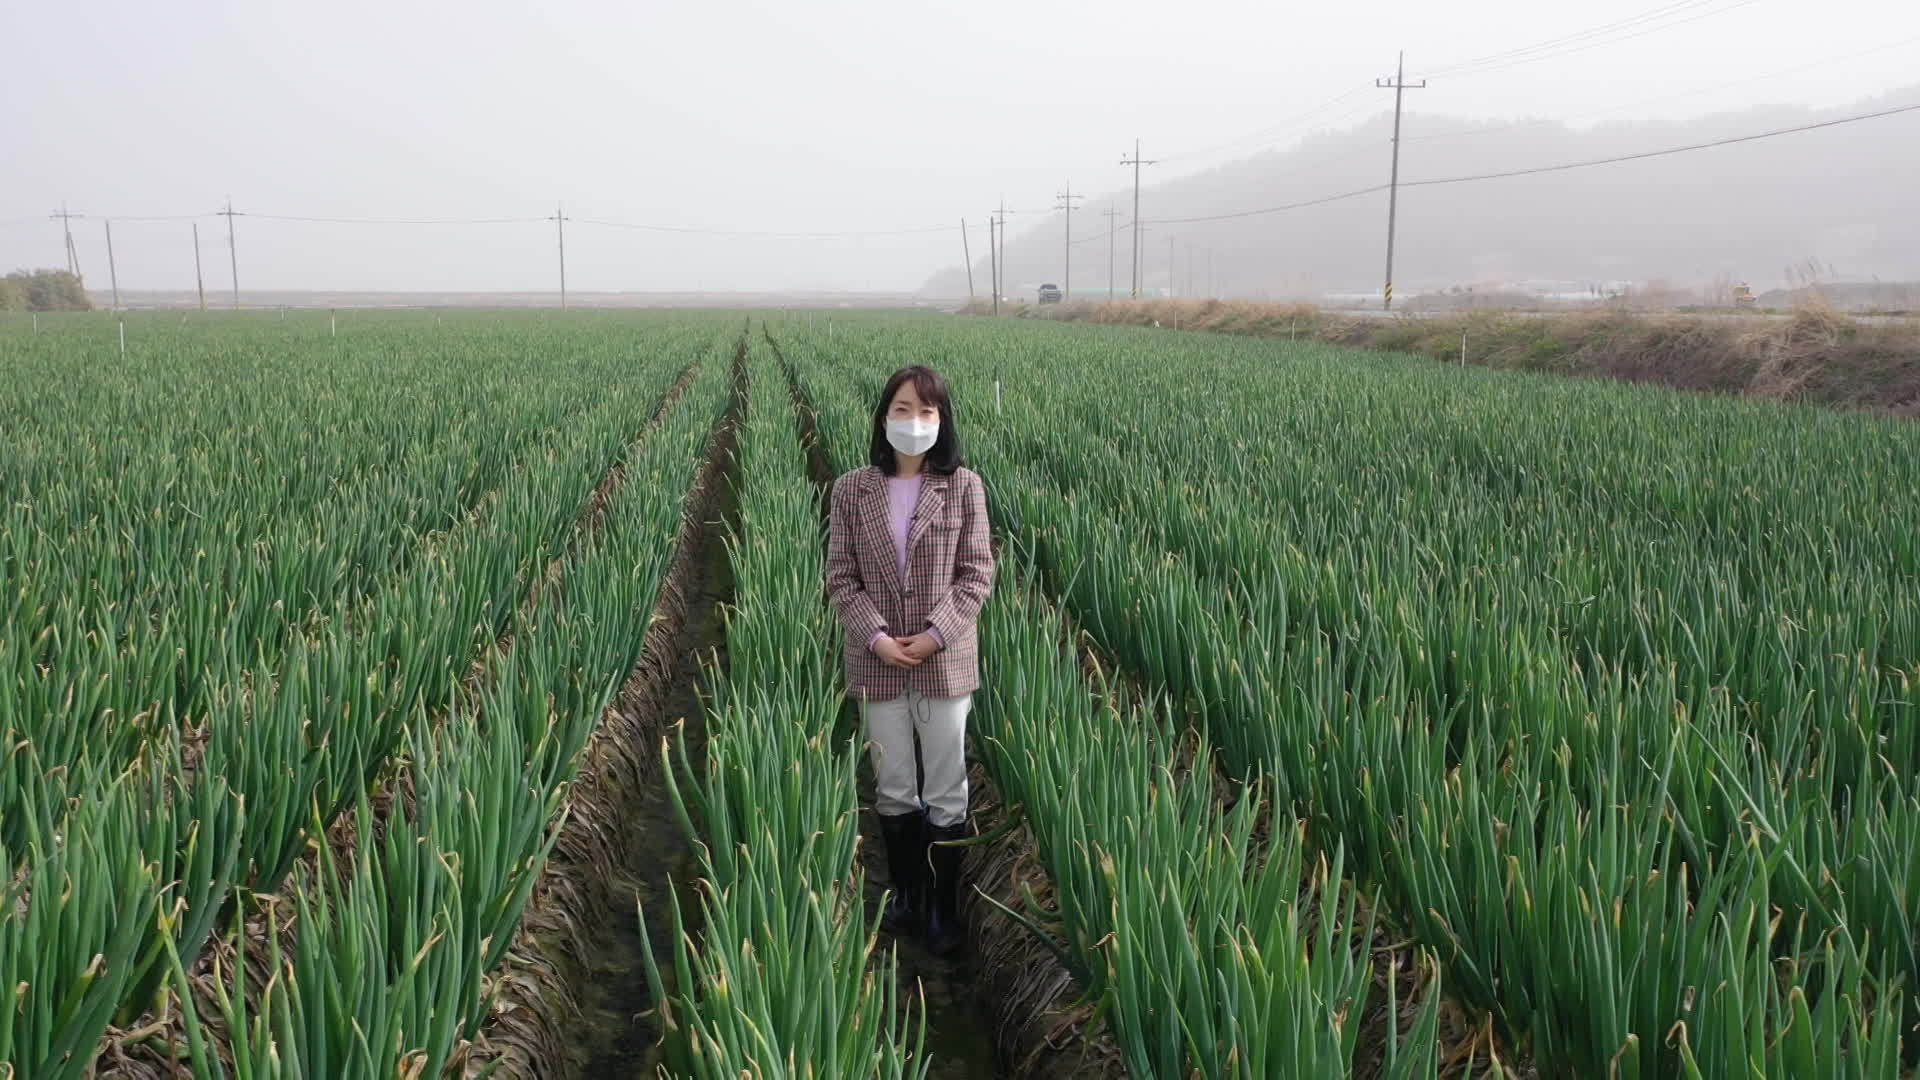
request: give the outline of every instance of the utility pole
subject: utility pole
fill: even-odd
[[[1071,299],[1071,217],[1074,207],[1074,200],[1084,199],[1084,196],[1071,193],[1070,181],[1063,192],[1058,195],[1059,201],[1055,208],[1065,212],[1065,241],[1063,247],[1063,274],[1062,297],[1063,302]]]
[[[566,280],[566,267],[564,243],[564,213],[560,204],[556,204],[556,213],[552,219],[556,221],[558,240],[560,297],[562,311],[568,307]]]
[[[974,301],[975,297],[974,283],[971,265],[970,250],[970,244],[964,217],[960,221],[960,227],[963,243],[963,259],[966,269],[970,304]]]
[[[232,284],[233,308],[238,311],[240,307],[237,269],[237,252],[234,241],[234,218],[236,214],[232,207],[232,202],[229,194],[225,209],[219,213],[226,217],[229,236],[230,264],[232,275]]]
[[[1144,252],[1145,234],[1150,233],[1151,229],[1141,228],[1137,233],[1141,238],[1142,250],[1138,257],[1138,264],[1135,268],[1138,281],[1135,291],[1136,298],[1146,290],[1145,279],[1145,257]]]
[[[112,287],[113,309],[116,313],[120,310],[120,300],[117,282],[117,269],[112,240],[110,219],[103,221],[110,269],[110,280]]]
[[[68,272],[78,278],[81,272],[77,254],[77,249],[72,239],[70,221],[75,218],[84,218],[86,215],[70,213],[64,200],[58,212],[49,215],[49,219],[58,219],[62,221]]]
[[[1398,171],[1401,137],[1402,102],[1404,89],[1427,87],[1426,79],[1417,84],[1406,84],[1404,77],[1404,51],[1399,56],[1395,75],[1390,83],[1383,78],[1375,81],[1378,88],[1391,88],[1395,90],[1395,101],[1386,264],[1386,272],[1383,293],[1383,310],[1390,310],[1393,297],[1393,272],[1395,236],[1397,221],[1397,203]]]
[[[1000,206],[1000,221],[998,242],[999,246],[1000,286],[1003,291],[1011,292],[1009,270],[1006,259],[1005,244],[1007,233],[1006,211],[1003,195]]]
[[[1000,219],[990,208],[987,212],[987,271],[993,280],[988,284],[993,284],[993,313],[1000,314],[1000,249],[995,243],[995,238],[1000,232]]]
[[[1146,161],[1141,159],[1139,142],[1137,138],[1132,158],[1122,158],[1119,164],[1132,166],[1134,171],[1134,185],[1133,216],[1134,226],[1132,268],[1133,276],[1132,295],[1135,299],[1139,296],[1141,263],[1139,202],[1140,194],[1140,169],[1142,165],[1158,164],[1158,161]]]
[[[204,281],[202,272],[201,253],[198,234],[197,221],[192,226],[196,271],[196,284],[200,311],[204,312],[206,308]]]
[[[1115,235],[1117,231],[1116,220],[1120,213],[1116,208],[1110,207],[1103,213],[1109,222],[1109,277],[1108,300],[1113,299],[1115,290],[1114,267],[1115,263]]]
[[[1003,196],[998,210],[990,213],[989,251],[995,268],[993,312],[997,315],[1001,293],[1009,288],[1009,273],[1006,260],[1005,245],[1007,230],[1007,214],[1014,212],[1006,209]]]

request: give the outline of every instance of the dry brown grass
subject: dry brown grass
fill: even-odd
[[[1785,317],[1644,313],[1619,307],[1553,314],[1486,310],[1421,318],[1385,318],[1331,312],[1308,305],[1228,300],[1122,300],[1001,308],[1012,316],[1270,337],[1290,337],[1419,354],[1447,362],[1459,362],[1464,333],[1469,364],[1613,378],[1698,391],[1749,395],[1863,409],[1903,416],[1920,416],[1920,319],[1868,319],[1846,315],[1810,293]],[[985,313],[976,303],[967,312]]]

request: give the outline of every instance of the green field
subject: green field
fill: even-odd
[[[1,317],[0,692],[0,988],[0,1076],[359,1077],[461,1075],[499,1055],[539,911],[565,913],[576,831],[623,827],[595,812],[623,685],[646,670],[699,668],[707,693],[701,745],[689,748],[664,716],[643,730],[700,881],[672,898],[645,973],[672,1076],[921,1077],[941,1056],[863,903],[857,848],[861,755],[838,705],[838,630],[820,595],[820,480],[863,462],[871,398],[895,366],[928,362],[950,376],[969,460],[985,476],[1001,541],[1000,582],[984,617],[974,748],[1006,812],[980,822],[993,844],[1029,845],[1046,881],[996,924],[1043,937],[1132,1076],[1892,1077],[1912,1072],[1920,997],[1920,429],[1908,422],[1599,382],[1454,367],[1334,346],[1101,326],[881,315],[804,319],[699,313],[348,314],[132,316],[124,355],[110,316]],[[707,473],[728,489],[724,659],[647,654]]]

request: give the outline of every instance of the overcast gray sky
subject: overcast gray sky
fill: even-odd
[[[1833,106],[1914,82],[1920,59],[1920,6],[1906,0],[1614,0],[1577,4],[1531,0],[1393,0],[1317,5],[1237,2],[967,3],[426,3],[337,0],[321,4],[0,0],[0,60],[12,102],[0,124],[0,237],[0,269],[63,264],[58,226],[42,219],[63,201],[90,217],[75,232],[91,287],[107,286],[101,216],[204,214],[230,194],[240,211],[334,217],[539,218],[564,201],[568,217],[701,228],[813,233],[955,225],[947,231],[887,237],[800,239],[657,233],[569,223],[568,282],[574,289],[908,289],[959,258],[959,218],[979,224],[1002,194],[1019,211],[1044,212],[1063,183],[1096,195],[1128,181],[1117,161],[1138,135],[1161,176],[1196,170],[1390,107],[1390,91],[1366,89],[1294,126],[1297,115],[1391,72],[1395,50],[1407,50],[1409,77],[1435,71],[1430,89],[1409,93],[1409,109],[1458,117],[1582,116],[1626,102],[1670,97],[1605,119],[1686,116],[1768,101]],[[242,287],[286,289],[551,289],[555,262],[553,224],[359,226],[239,219]],[[194,275],[188,222],[120,221],[113,232],[122,288],[190,288]],[[1442,76],[1440,68],[1656,12],[1609,35],[1627,39],[1538,61]],[[223,220],[200,222],[209,289],[227,286]],[[1753,79],[1811,61],[1852,56],[1795,73]],[[1914,124],[1896,118],[1889,137],[1914,138]]]

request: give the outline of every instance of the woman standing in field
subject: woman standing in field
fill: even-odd
[[[876,805],[894,888],[881,923],[890,934],[924,932],[929,948],[944,956],[962,943],[957,910],[961,849],[937,844],[967,835],[968,791],[964,745],[972,692],[979,686],[975,624],[995,578],[986,497],[981,477],[964,467],[946,382],[932,369],[916,364],[890,376],[873,415],[869,464],[840,476],[832,488],[826,578],[828,594],[847,633],[844,655],[848,692],[858,700],[876,779]]]

